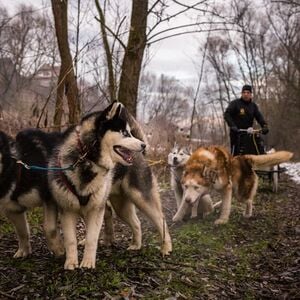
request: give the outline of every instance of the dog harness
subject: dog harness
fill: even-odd
[[[86,206],[89,201],[91,194],[84,196],[78,194],[74,185],[70,181],[64,173],[65,172],[60,172],[60,177],[61,181],[72,194],[78,199],[81,206]]]
[[[61,172],[60,173],[60,182],[64,184],[69,191],[78,199],[81,206],[86,206],[89,201],[91,194],[84,196],[79,194],[76,189],[75,185],[71,182],[63,171]],[[80,138],[80,132],[77,128],[76,130],[77,140],[77,145],[79,150],[80,156],[78,160],[73,164],[72,165],[73,171],[77,166],[77,165],[81,163],[86,160],[87,160],[87,157],[89,150],[87,146],[83,144]],[[58,157],[58,165],[62,170],[60,160]],[[108,171],[109,170],[105,167],[103,166],[99,166],[101,167]],[[96,141],[94,141],[93,145],[95,145]]]

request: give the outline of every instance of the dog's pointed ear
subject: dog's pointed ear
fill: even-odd
[[[189,146],[185,146],[184,149],[185,153],[189,155],[193,154],[192,153],[192,147],[190,144]]]
[[[174,141],[174,144],[172,150],[176,150],[175,151],[179,148],[179,144],[178,146],[177,141]]]
[[[104,110],[105,115],[107,120],[120,117],[121,114],[124,113],[124,109],[125,109],[122,103],[117,101],[114,101],[113,103]]]
[[[104,109],[97,118],[97,121],[95,122],[102,123],[111,120],[115,118],[119,118],[125,113],[125,109],[124,105],[121,102],[115,101],[114,102]]]

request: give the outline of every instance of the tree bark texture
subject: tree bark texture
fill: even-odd
[[[51,0],[52,4],[52,8],[54,17],[57,40],[61,59],[61,65],[58,83],[55,112],[54,121],[54,126],[60,126],[62,117],[63,109],[63,98],[65,93],[67,98],[69,111],[69,124],[75,124],[79,122],[80,116],[80,105],[78,89],[74,71],[73,63],[68,41],[68,13],[67,9],[68,5],[68,0]]]
[[[146,46],[146,34],[147,18],[148,0],[132,0],[132,11],[130,29],[127,47],[125,53],[123,61],[118,94],[118,100],[124,104],[133,116],[136,116],[137,99],[139,82],[145,46]]]

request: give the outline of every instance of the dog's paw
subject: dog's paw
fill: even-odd
[[[197,212],[195,213],[192,212],[191,216],[189,217],[192,219],[194,219],[198,217],[198,213]]]
[[[64,266],[64,269],[67,270],[73,270],[77,268],[78,268],[78,260],[76,259],[66,259]]]
[[[228,219],[220,219],[222,218],[218,219],[214,222],[215,225],[219,225],[226,224],[228,221]]]
[[[126,249],[129,250],[133,251],[136,250],[140,250],[141,249],[141,245],[137,244],[132,244]]]
[[[54,248],[52,250],[55,256],[59,257],[64,255],[65,254],[65,250],[63,245],[61,244],[62,245],[58,245]]]
[[[79,241],[78,244],[80,246],[85,246],[85,239],[83,239]]]
[[[83,258],[83,259],[80,265],[80,268],[95,269],[95,259],[89,258]]]
[[[179,216],[175,215],[172,219],[172,221],[176,223],[177,222],[183,221],[181,220],[184,219]]]
[[[22,258],[26,257],[31,254],[31,249],[29,248],[19,248],[17,252],[14,254],[13,258]]]
[[[222,201],[219,201],[213,204],[213,209],[220,208],[222,203]]]
[[[108,247],[112,246],[114,242],[114,238],[112,238],[104,237],[103,242],[104,246]]]
[[[252,217],[252,214],[246,213],[243,214],[244,218],[247,218],[248,219]]]
[[[170,242],[165,242],[161,247],[160,251],[161,251],[162,256],[167,256],[171,254],[172,250],[172,243]]]

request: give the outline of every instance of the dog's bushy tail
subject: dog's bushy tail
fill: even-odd
[[[289,161],[293,156],[293,153],[288,151],[279,151],[274,153],[259,155],[245,155],[246,158],[251,161],[251,163],[254,168],[257,167],[265,167],[272,166],[285,162]]]

